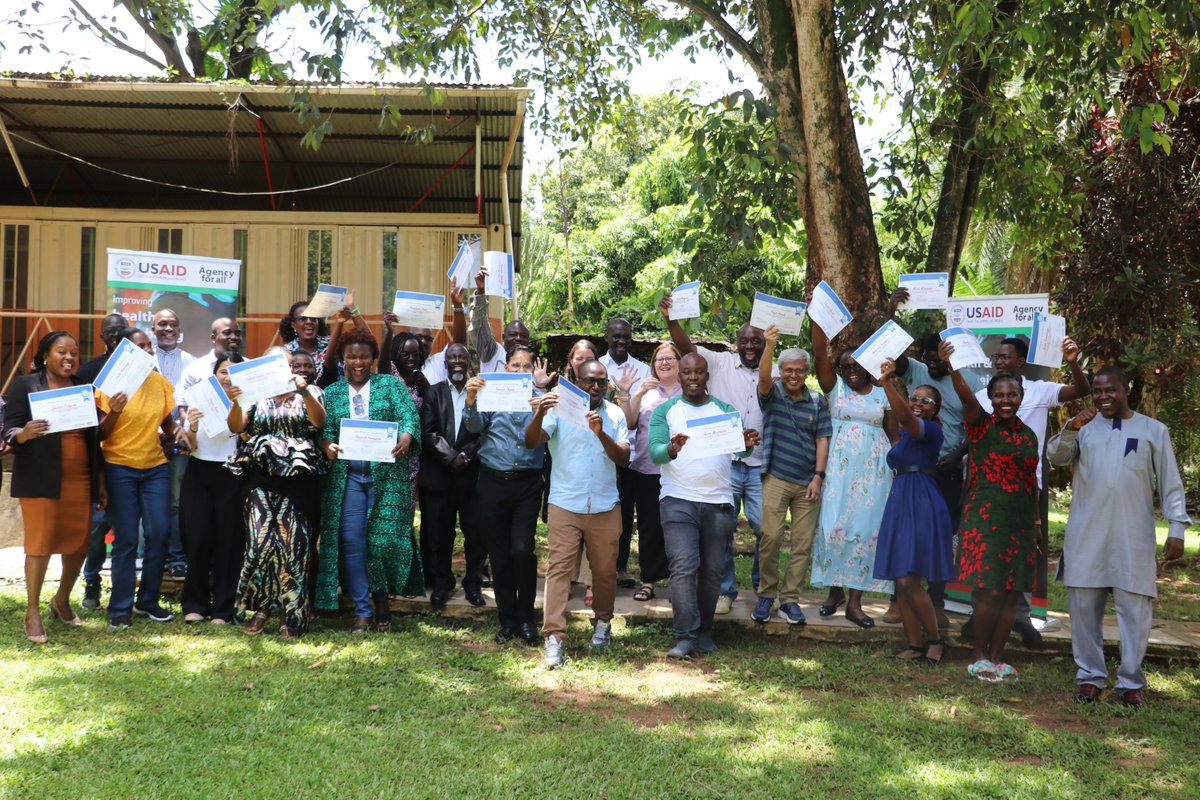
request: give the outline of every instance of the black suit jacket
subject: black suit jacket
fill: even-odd
[[[421,488],[436,490],[446,490],[453,484],[462,486],[462,478],[473,484],[479,468],[477,454],[480,444],[480,434],[468,431],[465,422],[460,422],[458,436],[454,436],[454,408],[449,381],[444,381],[433,385],[426,392],[420,414],[422,423],[423,447],[418,483]],[[461,453],[471,460],[471,466],[462,473],[454,474],[449,471],[450,463]]]
[[[14,455],[11,495],[18,498],[23,497],[59,498],[61,487],[61,434],[52,433],[42,437],[32,439],[22,444],[12,443]],[[24,427],[32,418],[28,397],[30,393],[48,389],[47,379],[43,371],[15,378],[7,398],[5,425],[5,436],[10,431]],[[98,498],[98,481],[101,465],[98,428],[88,428],[83,430],[88,447],[93,501]],[[77,385],[85,384],[73,375],[72,382]]]

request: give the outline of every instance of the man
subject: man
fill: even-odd
[[[461,585],[470,605],[481,607],[486,604],[481,591],[483,569],[487,558],[486,543],[479,527],[478,509],[474,497],[479,471],[479,434],[468,431],[463,422],[466,399],[465,385],[469,376],[469,353],[465,345],[453,342],[444,351],[448,380],[433,384],[427,393],[421,411],[423,447],[419,477],[422,510],[421,545],[427,579],[432,581],[431,605],[442,607],[453,593],[456,583],[452,565],[457,521],[462,528],[466,565]]]
[[[780,332],[773,324],[764,332],[765,344],[759,367],[758,402],[764,413],[762,456],[765,473],[763,477],[762,538],[760,544],[760,579],[757,604],[751,616],[757,622],[767,623],[777,601],[779,615],[790,624],[804,624],[806,620],[799,604],[800,592],[804,585],[820,508],[821,494],[832,431],[828,404],[821,394],[810,391],[806,385],[810,361],[808,353],[801,349],[789,349],[780,354],[778,369],[781,380],[772,379],[772,360]],[[783,584],[776,598],[779,576],[779,550],[789,509],[791,513],[791,547]]]
[[[659,405],[652,414],[649,429],[649,452],[654,463],[662,465],[660,502],[662,523],[671,579],[671,601],[677,641],[667,657],[685,659],[714,650],[712,623],[725,569],[726,555],[736,518],[730,475],[733,455],[702,456],[688,451],[688,421],[736,411],[731,405],[709,394],[709,362],[695,351],[684,356],[680,363],[681,394]],[[743,438],[745,449],[734,455],[745,458],[760,441],[757,431],[746,427]]]
[[[472,318],[469,333],[470,345],[479,359],[479,373],[493,373],[505,371],[506,355],[515,345],[530,346],[530,331],[521,320],[514,320],[506,324],[502,331],[502,341],[498,342],[492,337],[488,313],[488,299],[485,291],[486,267],[480,267],[475,276],[476,291],[473,297]]]
[[[1024,340],[1012,336],[1003,340],[992,358],[996,374],[1008,374],[1020,380],[1024,393],[1016,416],[1035,432],[1040,453],[1045,449],[1049,410],[1065,403],[1088,396],[1092,387],[1078,362],[1079,348],[1068,336],[1063,339],[1063,356],[1072,375],[1072,384],[1060,384],[1050,381],[1025,379],[1023,375],[1029,347]],[[1028,598],[1022,594],[1013,628],[1021,637],[1025,646],[1037,648],[1042,645],[1041,632],[1031,623]],[[1042,465],[1039,459],[1037,477],[1040,492],[1039,517],[1044,523],[1048,518],[1048,493],[1042,481]],[[992,414],[993,408],[985,387],[975,393],[985,413]],[[965,636],[972,632],[969,620],[963,630]]]
[[[1117,696],[1125,706],[1143,707],[1146,680],[1141,668],[1150,636],[1157,575],[1154,497],[1156,489],[1169,527],[1163,554],[1166,561],[1182,558],[1188,518],[1185,492],[1166,425],[1128,408],[1128,378],[1118,366],[1103,367],[1093,380],[1094,407],[1079,413],[1048,444],[1048,458],[1056,467],[1075,463],[1072,501],[1065,533],[1061,575],[1067,589],[1074,659],[1078,667],[1076,698],[1082,702],[1096,702],[1107,679],[1102,627],[1107,598],[1111,591],[1116,609],[1120,641],[1120,661],[1116,686]]]
[[[742,414],[744,427],[761,431],[763,415],[757,399],[759,366],[764,342],[761,330],[748,324],[742,325],[737,334],[736,353],[718,352],[696,347],[677,321],[669,318],[671,298],[668,294],[660,303],[659,310],[666,321],[674,345],[684,355],[695,353],[705,360],[711,379],[710,385],[712,394]],[[728,614],[736,597],[733,536],[739,512],[743,509],[756,540],[755,554],[751,581],[758,587],[760,564],[758,549],[761,537],[762,461],[760,449],[755,448],[744,457],[735,457],[730,472],[734,511],[720,598],[716,610],[718,614]],[[778,377],[778,370],[773,368],[772,377]]]
[[[546,667],[553,670],[564,663],[564,648],[567,625],[567,606],[576,559],[582,545],[586,550],[592,574],[594,631],[589,645],[594,649],[610,646],[616,587],[616,561],[622,532],[616,468],[628,466],[630,455],[626,419],[617,406],[603,399],[609,385],[607,369],[597,360],[584,362],[576,371],[580,387],[590,395],[586,428],[560,419],[553,411],[561,396],[553,393],[542,396],[525,431],[525,447],[531,449],[548,442],[552,462],[548,510],[547,568],[544,595],[543,635]]]
[[[82,604],[85,609],[95,609],[100,607],[101,587],[100,572],[106,557],[105,538],[111,527],[106,509],[93,511],[85,562],[82,569],[84,580],[84,596]],[[105,346],[105,352],[80,367],[77,376],[86,383],[93,383],[120,341],[122,332],[128,327],[124,316],[114,313],[105,317],[101,324],[101,339]]]
[[[651,374],[650,367],[629,354],[633,328],[627,319],[615,318],[608,322],[604,336],[608,351],[599,360],[605,367],[611,377],[610,384],[616,384],[620,380],[633,379],[627,390],[630,396],[636,391],[640,382]],[[628,573],[628,563],[634,524],[634,480],[629,467],[621,467],[617,469],[622,521],[622,531],[617,560],[617,585],[624,588],[632,588],[636,582]],[[632,451],[637,432],[635,428],[629,431],[629,443]]]
[[[184,370],[179,384],[175,386],[176,391],[175,395],[177,406],[186,407],[183,397],[186,390],[197,383],[202,382],[212,375],[217,360],[228,353],[241,353],[242,333],[236,321],[226,316],[213,321],[210,334],[212,348],[206,355],[195,358]]]
[[[159,371],[174,388],[179,385],[184,370],[196,357],[180,348],[180,320],[172,309],[162,309],[153,315],[152,330],[156,342],[155,355]],[[181,538],[179,520],[179,503],[181,484],[188,460],[187,454],[175,448],[167,454],[170,482],[170,535],[166,563],[167,572],[174,578],[183,579],[186,575],[186,555]],[[177,412],[175,416],[176,426],[182,429],[182,421]]]

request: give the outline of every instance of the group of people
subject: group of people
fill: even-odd
[[[294,377],[289,392],[242,407],[229,367],[244,360],[236,320],[214,320],[209,354],[194,358],[178,349],[178,319],[160,310],[148,335],[113,314],[101,327],[108,352],[81,367],[76,338],[59,330],[40,340],[30,373],[16,380],[8,398],[4,438],[15,454],[12,492],[23,503],[28,601],[24,632],[34,643],[47,641],[39,600],[50,555],[62,554],[63,576],[48,612],[67,625],[81,624],[69,601],[78,572],[85,571],[85,606],[98,606],[104,533],[113,530],[109,626],[128,627],[133,614],[168,622],[158,596],[176,519],[186,562],[182,599],[185,622],[243,623],[246,634],[260,634],[274,616],[284,638],[303,634],[313,611],[337,611],[344,598],[354,609],[351,634],[390,628],[389,598],[429,594],[433,606],[444,605],[460,583],[453,564],[457,531],[463,535],[462,593],[473,606],[487,605],[481,589],[492,585],[499,622],[495,642],[541,643],[550,669],[566,660],[567,606],[573,582],[584,582],[593,617],[592,648],[609,647],[617,588],[633,588],[635,600],[650,601],[668,578],[676,639],[667,656],[688,659],[714,650],[713,617],[729,612],[736,598],[733,539],[742,512],[755,535],[753,620],[805,623],[799,597],[806,579],[829,590],[817,611],[871,629],[862,593],[890,591],[908,643],[897,658],[937,665],[945,655],[945,583],[956,579],[974,588],[970,675],[994,683],[1018,677],[1003,652],[1011,630],[1037,636],[1027,617],[1040,526],[1047,517],[1041,460],[1077,465],[1064,554],[1080,700],[1095,700],[1107,677],[1100,626],[1109,590],[1116,599],[1123,651],[1116,689],[1124,703],[1141,705],[1155,575],[1154,490],[1171,527],[1165,555],[1178,557],[1188,520],[1182,483],[1165,426],[1128,408],[1128,380],[1118,367],[1103,367],[1090,382],[1070,338],[1062,345],[1072,382],[1062,384],[1025,378],[1026,342],[1005,338],[994,358],[994,376],[952,368],[953,347],[935,335],[921,343],[920,355],[886,360],[876,381],[854,360],[852,347],[832,355],[824,330],[812,323],[813,352],[778,348],[779,330],[742,326],[732,353],[697,347],[670,313],[670,296],[659,304],[670,336],[644,364],[630,354],[631,325],[621,318],[607,323],[604,354],[586,337],[572,347],[560,378],[531,350],[529,328],[514,320],[493,338],[481,272],[472,295],[454,286],[451,344],[431,355],[434,332],[403,328],[386,314],[381,346],[353,302],[327,320],[305,316],[305,303],[294,304],[279,328]],[[90,382],[122,337],[155,356],[159,367],[132,396],[97,394],[99,427],[58,433],[30,415],[29,393]],[[345,459],[338,438],[344,419],[395,422],[398,433],[390,462]],[[483,411],[478,406],[490,373],[527,374],[534,388],[526,411]],[[740,451],[716,456],[690,441],[696,426],[722,414],[741,423]],[[189,388],[214,375],[232,402],[223,424],[211,425],[186,400]],[[1094,392],[1096,401],[1046,443],[1048,409]],[[544,513],[548,532],[541,632],[534,611],[538,571],[534,531]],[[564,379],[587,395],[586,418],[559,418]],[[633,531],[637,531],[640,581],[628,573]],[[781,571],[780,550],[789,537],[789,558]]]

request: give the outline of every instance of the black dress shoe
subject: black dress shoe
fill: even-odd
[[[498,644],[503,645],[516,638],[518,634],[517,629],[507,625],[501,627],[494,638],[495,643]]]
[[[861,628],[867,629],[875,627],[875,620],[865,614],[861,617],[853,616],[847,611],[845,614],[845,618]]]
[[[435,589],[430,596],[430,602],[433,607],[439,608],[444,606],[448,599],[449,593],[441,589]]]
[[[485,572],[481,579],[481,584],[483,588],[491,588],[493,585],[493,581],[490,573]]]
[[[540,638],[535,624],[531,622],[523,622],[518,629],[518,636],[528,644],[536,644],[540,642]]]
[[[1014,631],[1018,633],[1024,645],[1032,649],[1039,649],[1043,647],[1043,639],[1041,633],[1033,624],[1030,618],[1026,617],[1018,617],[1014,622],[1012,627]]]
[[[473,588],[464,589],[465,597],[469,604],[476,607],[482,607],[486,605],[486,601],[479,589]]]

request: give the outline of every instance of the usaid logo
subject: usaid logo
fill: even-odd
[[[965,316],[964,305],[960,304],[952,304],[949,309],[949,324],[952,326],[962,326],[965,322]]]
[[[136,273],[136,264],[132,259],[126,258],[121,258],[116,261],[114,268],[115,273],[121,278],[126,279],[132,278]]]

